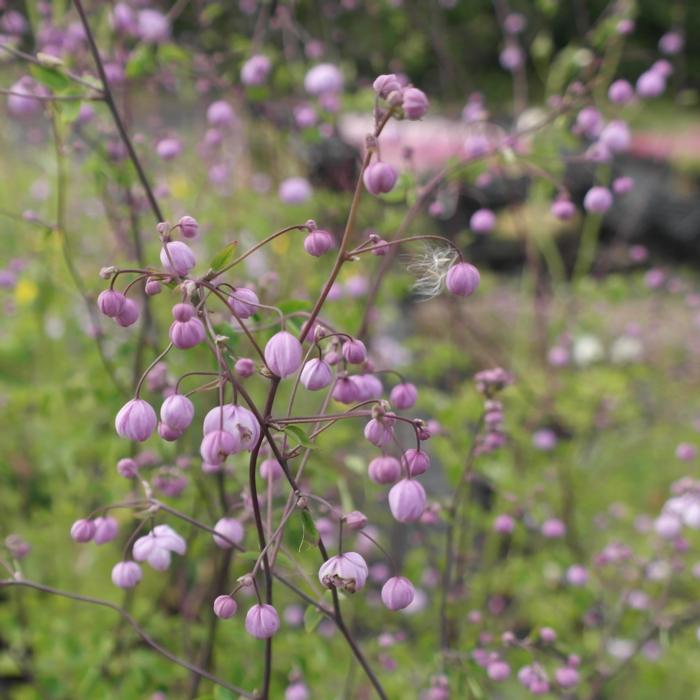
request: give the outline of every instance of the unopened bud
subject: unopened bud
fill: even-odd
[[[101,268],[99,272],[99,277],[103,279],[111,279],[115,275],[118,270],[116,266],[107,266]]]

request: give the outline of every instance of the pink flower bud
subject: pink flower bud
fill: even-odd
[[[560,520],[555,518],[551,518],[542,523],[541,532],[544,537],[548,539],[561,539],[566,533],[566,525]]]
[[[351,404],[357,401],[359,397],[359,390],[352,378],[346,377],[339,377],[336,381],[332,394],[333,399],[345,404]]]
[[[169,442],[173,442],[177,440],[182,436],[182,432],[170,426],[163,422],[158,425],[158,433],[160,437],[164,440]]]
[[[628,81],[620,79],[613,82],[610,86],[608,92],[608,97],[611,102],[615,104],[624,105],[632,101],[634,97],[634,90],[632,86]]]
[[[140,313],[138,305],[132,299],[126,298],[119,314],[115,318],[116,323],[123,327],[128,327],[134,324],[138,320]]]
[[[187,215],[181,217],[178,223],[183,236],[191,240],[197,236],[199,225],[196,219],[191,216]]]
[[[622,195],[631,192],[634,188],[634,180],[630,177],[626,176],[622,176],[615,179],[612,184],[612,188],[614,193],[618,195]]]
[[[302,346],[298,339],[291,334],[285,331],[280,331],[271,338],[267,343],[264,350],[264,358],[267,365],[271,372],[277,376],[283,378],[287,377],[295,373],[301,367],[303,352]]]
[[[368,471],[370,479],[376,483],[382,485],[394,483],[401,477],[401,466],[398,460],[391,456],[381,456],[373,459],[368,466]]]
[[[575,205],[568,198],[560,197],[553,202],[550,210],[553,216],[558,219],[564,221],[570,220],[574,215],[576,211]]]
[[[496,517],[493,524],[493,528],[496,533],[505,535],[510,534],[513,532],[515,525],[514,519],[509,514],[501,514]]]
[[[118,523],[112,516],[105,516],[96,518],[94,522],[95,527],[94,542],[99,545],[112,541],[118,535]]]
[[[207,112],[207,122],[213,127],[228,127],[232,126],[235,120],[234,112],[231,106],[224,101],[216,101],[209,105]]]
[[[377,195],[390,192],[395,186],[398,176],[396,170],[391,166],[381,161],[379,161],[369,165],[364,172],[363,177],[363,181],[368,192],[374,195]]]
[[[389,492],[388,500],[391,512],[394,518],[398,521],[403,523],[416,522],[421,516],[425,508],[427,497],[424,489],[420,483],[412,479],[403,479],[394,485]]]
[[[377,77],[373,83],[373,89],[378,96],[385,99],[393,92],[401,92],[402,86],[400,82],[395,74],[382,74]]]
[[[613,200],[612,194],[606,187],[596,186],[588,190],[584,198],[584,207],[588,213],[603,214],[612,206]]]
[[[579,564],[572,564],[567,570],[566,575],[566,579],[569,584],[576,587],[585,586],[588,581],[588,573],[585,567]]]
[[[286,179],[280,183],[278,190],[278,196],[283,203],[292,205],[297,204],[301,204],[309,200],[313,194],[313,190],[309,182],[304,177],[292,177]]]
[[[221,619],[229,619],[233,617],[237,610],[237,603],[230,595],[219,595],[214,601],[213,606],[213,610],[216,616]]]
[[[429,105],[428,99],[424,92],[414,87],[408,87],[403,92],[403,107],[406,117],[411,120],[416,120],[422,118],[427,112]]]
[[[471,216],[469,226],[474,232],[482,234],[491,232],[494,228],[496,223],[496,217],[493,211],[489,209],[483,208],[475,211]]]
[[[390,401],[395,408],[402,410],[406,410],[411,408],[415,405],[417,398],[417,390],[414,384],[403,382],[394,387],[390,394]]]
[[[366,425],[364,429],[364,435],[367,440],[375,446],[380,448],[390,444],[394,436],[393,425],[393,421],[389,422],[381,418],[372,418]]]
[[[187,244],[180,241],[172,241],[165,244],[161,250],[160,255],[160,261],[164,268],[168,271],[182,276],[186,276],[196,264],[196,260],[194,254]]]
[[[639,96],[644,99],[648,99],[657,97],[663,93],[666,87],[666,81],[663,75],[657,71],[649,70],[640,75],[636,84],[636,91]]]
[[[402,462],[406,469],[408,475],[414,477],[424,473],[429,469],[431,464],[430,459],[426,452],[412,448],[410,448],[403,453]]]
[[[161,421],[180,433],[185,431],[191,425],[195,411],[194,405],[190,399],[182,394],[176,393],[166,398],[161,407],[160,412]]]
[[[255,371],[255,364],[253,360],[249,358],[239,358],[236,362],[234,366],[235,372],[242,378],[247,378],[253,375]]]
[[[206,336],[206,331],[202,322],[197,318],[192,318],[184,322],[174,321],[169,328],[169,339],[176,348],[184,350],[194,347],[204,341]],[[187,306],[181,304],[177,306]]]
[[[659,40],[658,45],[661,52],[667,55],[674,55],[680,53],[684,46],[684,38],[678,31],[671,31],[663,35]]]
[[[305,388],[311,391],[316,391],[324,388],[330,385],[333,379],[333,374],[330,366],[324,361],[318,358],[314,358],[306,362],[300,376],[300,381]]]
[[[361,340],[352,339],[345,342],[342,347],[342,355],[347,362],[351,364],[361,364],[365,362],[367,358],[367,353],[365,345]]]
[[[344,522],[349,529],[356,531],[362,530],[367,525],[368,519],[361,511],[352,511],[344,516]]]
[[[568,666],[559,668],[555,672],[555,679],[558,685],[566,689],[575,687],[579,682],[579,674],[577,670]]]
[[[606,125],[602,131],[599,138],[600,143],[604,144],[612,153],[620,153],[628,150],[631,142],[631,137],[628,125],[623,120],[613,120]]]
[[[270,72],[272,65],[270,59],[263,55],[258,54],[251,57],[242,64],[240,76],[242,83],[247,86],[255,86],[264,84]]]
[[[246,615],[245,624],[246,631],[252,636],[258,639],[266,639],[271,637],[278,631],[280,623],[278,614],[274,607],[268,604],[258,604],[251,607]]]
[[[341,92],[343,87],[343,77],[338,67],[330,63],[321,63],[311,68],[307,73],[304,80],[304,87],[307,92],[312,95],[318,96],[330,93],[332,94]]]
[[[123,561],[118,563],[113,567],[111,575],[112,581],[115,585],[121,588],[127,589],[135,587],[141,581],[143,574],[141,568],[136,562],[130,561]]]
[[[157,424],[157,417],[155,412],[151,405],[144,400],[136,398],[127,402],[120,410],[115,419],[115,425],[116,431],[120,437],[131,440],[142,442],[146,440],[152,435],[156,428]]]
[[[125,478],[135,478],[138,474],[138,466],[134,460],[130,458],[124,458],[119,460],[117,464],[117,470],[120,475]]]
[[[550,627],[542,627],[539,631],[539,635],[541,640],[546,644],[550,644],[556,641],[557,636],[555,630]]]
[[[200,446],[200,453],[202,458],[205,463],[214,465],[223,463],[228,455],[232,454],[238,451],[240,447],[240,441],[234,434],[221,430],[215,430],[205,435]]]
[[[355,552],[348,552],[331,557],[320,567],[318,577],[323,587],[340,589],[351,594],[364,587],[368,574],[368,567],[363,557]]]
[[[686,461],[690,461],[694,460],[698,453],[697,448],[693,444],[689,443],[679,443],[676,448],[675,455],[677,458]]]
[[[100,293],[97,300],[98,306],[101,312],[105,315],[113,318],[119,315],[123,308],[126,301],[126,297],[123,294],[112,289],[108,289]]]
[[[143,9],[138,12],[136,32],[141,40],[147,43],[161,43],[167,41],[170,35],[170,22],[166,15],[154,9]]]
[[[215,523],[214,528],[216,532],[213,536],[215,544],[222,549],[229,549],[235,544],[240,544],[244,538],[244,530],[240,521],[233,518],[222,518]]]
[[[95,535],[96,530],[96,526],[94,521],[87,519],[80,519],[73,524],[70,531],[71,538],[78,543],[85,543],[91,541]]]
[[[317,229],[312,231],[305,237],[303,245],[306,252],[315,257],[319,257],[332,248],[334,244],[334,240],[331,234],[328,231]]]
[[[12,533],[5,538],[4,543],[12,558],[19,560],[23,559],[31,552],[31,545],[18,534]]]
[[[154,296],[158,294],[162,291],[162,287],[159,280],[154,278],[149,278],[146,282],[144,289],[145,293],[149,296]]]
[[[445,281],[448,291],[453,294],[460,296],[468,297],[478,289],[480,282],[480,274],[477,268],[469,263],[461,262],[451,266],[447,272]]]
[[[263,460],[260,466],[260,474],[263,479],[276,481],[285,475],[280,463],[274,458]]]
[[[413,585],[407,578],[400,576],[389,578],[381,589],[381,598],[383,603],[389,610],[396,611],[404,609],[412,603],[415,595],[415,590]]]
[[[156,154],[162,159],[167,161],[174,160],[182,151],[182,144],[178,138],[163,138],[156,145]]]
[[[497,659],[487,664],[486,668],[488,677],[495,682],[502,682],[508,679],[511,671],[510,666],[504,661],[500,659]]]
[[[228,303],[234,315],[241,319],[246,319],[256,313],[260,304],[257,294],[251,289],[243,287],[239,287],[232,292],[228,299]]]
[[[297,681],[288,686],[285,691],[284,700],[310,700],[310,694],[307,686],[302,681]]]
[[[349,378],[352,383],[356,386],[358,392],[356,401],[366,401],[372,399],[380,399],[383,393],[383,387],[380,380],[376,375],[370,374],[365,374],[361,375],[354,375]]]
[[[246,408],[231,404],[220,407],[216,407],[208,412],[203,423],[203,431],[205,435],[213,431],[221,429],[232,434],[236,438],[237,446],[233,453],[245,450],[251,450],[257,442],[260,432],[260,426],[254,414]]]

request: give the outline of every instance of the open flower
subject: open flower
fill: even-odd
[[[136,561],[146,561],[153,568],[159,571],[164,571],[169,567],[172,551],[183,556],[186,550],[186,541],[169,526],[164,524],[156,526],[149,534],[136,540],[133,546],[133,556]]]

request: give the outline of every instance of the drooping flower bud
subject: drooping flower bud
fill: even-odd
[[[364,431],[365,438],[371,443],[377,447],[381,448],[391,443],[394,435],[393,426],[393,420],[388,421],[380,417],[376,418],[372,418],[366,425]]]
[[[574,215],[576,211],[575,206],[571,200],[566,197],[558,197],[552,204],[550,211],[554,217],[562,221],[570,220]]]
[[[396,520],[403,523],[416,522],[421,516],[425,508],[427,497],[424,489],[420,483],[413,479],[403,479],[394,485],[389,492],[388,500],[391,512]]]
[[[427,453],[421,450],[410,448],[404,452],[402,459],[403,465],[404,465],[409,476],[414,477],[424,473],[429,469],[431,464],[430,459]]]
[[[240,74],[241,82],[247,86],[257,86],[265,83],[272,67],[270,59],[265,56],[260,54],[256,54],[247,59],[242,66]]]
[[[118,535],[118,524],[114,517],[108,516],[98,517],[95,520],[95,531],[94,540],[96,544],[100,545],[111,541]]]
[[[362,512],[358,511],[352,511],[344,516],[344,521],[347,527],[352,530],[361,530],[367,525],[368,519]]]
[[[306,362],[300,376],[300,381],[305,388],[311,391],[316,391],[329,386],[333,379],[333,374],[330,366],[324,360],[317,358],[313,358]]]
[[[162,291],[162,286],[159,280],[155,278],[149,278],[146,282],[144,288],[146,295],[150,296],[154,296],[158,294]]]
[[[317,229],[312,231],[305,237],[303,245],[306,252],[315,257],[319,257],[332,248],[334,244],[334,240],[331,234],[327,231],[321,229]]]
[[[251,607],[246,615],[245,624],[246,631],[252,636],[258,639],[266,639],[271,637],[278,631],[280,623],[279,617],[275,608],[268,604],[258,604]]]
[[[345,342],[342,347],[342,355],[347,362],[351,364],[361,364],[365,362],[367,358],[367,353],[365,345],[361,340],[355,339],[350,339]]]
[[[237,610],[237,604],[234,598],[228,595],[219,595],[214,601],[213,606],[213,610],[216,616],[221,619],[229,619],[234,616]]]
[[[94,521],[87,519],[81,519],[73,523],[70,532],[71,537],[75,542],[84,543],[91,541],[95,535],[96,530],[96,526]]]
[[[180,241],[172,241],[165,244],[161,250],[160,255],[160,261],[164,268],[170,272],[183,276],[187,275],[196,264],[196,260],[194,254],[187,244]]]
[[[120,409],[115,419],[115,427],[119,436],[127,439],[141,442],[146,440],[152,435],[156,428],[157,424],[157,417],[155,411],[149,403],[142,399],[135,398],[129,401]]]
[[[276,481],[285,475],[280,462],[275,458],[271,458],[262,461],[260,465],[260,474],[263,479]]]
[[[332,394],[333,399],[345,404],[351,404],[358,400],[359,394],[358,388],[352,378],[348,377],[338,377],[334,386]]]
[[[448,291],[459,296],[467,297],[474,293],[478,288],[480,283],[480,274],[477,268],[469,263],[465,262],[460,262],[451,266],[447,272],[445,280]]]
[[[163,422],[158,425],[158,433],[160,437],[164,440],[169,442],[173,442],[179,439],[182,435],[182,431],[176,429],[170,426]]]
[[[353,593],[364,587],[368,574],[368,567],[363,557],[355,552],[345,552],[345,553],[331,557],[320,567],[318,577],[323,586],[330,589],[334,588]]]
[[[190,425],[194,417],[195,410],[194,405],[190,399],[182,394],[177,393],[166,398],[161,407],[160,412],[161,421],[180,433],[185,431]]]
[[[370,463],[368,467],[369,478],[376,483],[382,485],[394,483],[401,477],[401,466],[399,462],[396,458],[388,455],[374,458]]]
[[[414,87],[408,87],[403,92],[403,107],[406,117],[411,120],[416,120],[422,118],[427,112],[429,105],[428,99],[424,92]]]
[[[381,595],[382,602],[389,610],[396,611],[404,609],[412,603],[415,595],[415,590],[413,585],[407,578],[400,576],[396,576],[387,580],[382,588]]]
[[[494,228],[496,223],[496,217],[493,211],[489,209],[483,208],[475,211],[471,216],[469,226],[473,232],[482,234],[491,232]]]
[[[374,195],[383,194],[392,191],[398,178],[398,174],[394,168],[386,163],[379,161],[369,165],[364,172],[363,177],[363,181],[368,192]]]
[[[204,341],[206,336],[206,330],[199,318],[193,317],[185,321],[174,320],[169,329],[169,338],[173,345],[179,349],[184,350],[194,347]],[[175,307],[185,307],[191,305],[179,304]]]
[[[105,315],[112,318],[117,317],[121,312],[126,301],[125,295],[113,289],[109,289],[101,292],[98,297],[97,302],[100,311]]]
[[[178,223],[183,236],[188,239],[192,239],[196,237],[199,229],[199,225],[197,221],[193,216],[186,215],[181,217]]]
[[[207,434],[220,429],[235,435],[237,446],[234,453],[244,450],[251,450],[257,442],[260,432],[260,425],[254,414],[246,408],[232,404],[211,409],[207,414],[203,422],[203,434]]]
[[[271,338],[267,343],[264,350],[264,355],[265,361],[270,371],[279,377],[284,378],[293,374],[298,370],[302,362],[303,351],[302,346],[298,339],[291,334],[285,331],[280,331]]]
[[[395,408],[402,410],[406,410],[411,408],[415,405],[417,398],[417,389],[412,383],[402,382],[394,387],[390,394],[390,401]]]
[[[612,194],[607,188],[600,186],[593,186],[585,195],[583,204],[587,212],[597,214],[603,214],[612,206],[613,200]]]
[[[393,74],[382,74],[377,77],[373,83],[373,89],[378,96],[385,99],[393,92],[400,91],[402,90],[402,86],[396,75],[392,73]]]
[[[228,303],[234,315],[241,319],[246,319],[256,313],[260,304],[257,294],[251,289],[244,287],[237,287],[231,294],[228,299]]]
[[[232,107],[226,101],[215,101],[207,108],[207,120],[210,125],[214,127],[229,127],[233,125],[235,119],[235,115]]]
[[[632,101],[634,97],[634,90],[631,84],[625,80],[621,79],[613,82],[608,89],[608,97],[611,102],[615,104],[624,105]]]
[[[636,91],[639,96],[644,99],[649,99],[657,97],[663,93],[666,88],[666,79],[659,71],[649,70],[640,75],[636,84]]]
[[[234,518],[222,518],[216,522],[213,529],[217,532],[213,536],[215,544],[222,549],[230,549],[235,544],[239,544],[243,541],[244,535],[244,530],[240,521]]]
[[[134,324],[138,320],[140,313],[138,304],[134,301],[132,299],[126,298],[120,312],[115,318],[116,323],[123,327],[128,327]]]
[[[111,575],[112,581],[115,585],[121,588],[127,589],[135,587],[141,581],[143,574],[141,568],[136,562],[130,561],[123,561],[118,563],[113,567]]]
[[[249,358],[239,358],[236,362],[234,366],[235,372],[242,378],[247,378],[253,375],[255,371],[255,364],[253,360]]]
[[[117,470],[120,475],[125,478],[135,478],[138,474],[138,465],[133,459],[129,458],[123,458],[118,461],[117,466]]]
[[[215,430],[205,435],[200,446],[200,453],[202,458],[205,463],[213,465],[223,463],[228,455],[233,454],[240,450],[240,438],[233,433],[222,430]]]

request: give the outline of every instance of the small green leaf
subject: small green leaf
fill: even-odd
[[[316,445],[311,441],[305,431],[298,426],[294,425],[289,425],[284,428],[285,433],[295,439],[298,444],[307,449],[316,449]]]
[[[319,537],[318,532],[314,523],[313,519],[307,510],[302,510],[300,513],[302,524],[302,539],[299,546],[299,551],[302,551],[315,548],[317,545]]]
[[[215,255],[210,264],[210,268],[214,271],[218,271],[224,268],[233,258],[238,243],[234,241],[223,248]]]
[[[306,632],[313,632],[323,619],[323,614],[314,606],[309,605],[304,612],[304,628]]]
[[[60,92],[71,86],[71,81],[62,73],[58,69],[32,64],[30,68],[31,73],[34,78],[38,82],[55,91]]]
[[[152,47],[147,44],[143,44],[133,51],[126,65],[125,74],[127,78],[139,78],[148,74],[154,70],[156,65]]]

